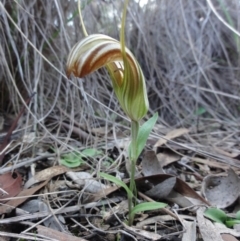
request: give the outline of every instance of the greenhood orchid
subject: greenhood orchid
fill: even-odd
[[[140,126],[139,122],[147,113],[149,106],[144,76],[139,64],[129,49],[125,47],[124,30],[128,1],[129,0],[125,0],[120,35],[120,42],[108,36],[100,34],[96,34],[88,35],[84,25],[81,13],[80,0],[78,0],[79,14],[82,27],[84,34],[86,37],[77,43],[72,49],[68,57],[67,64],[67,76],[73,75],[80,78],[95,71],[100,68],[105,66],[109,73],[115,93],[122,108],[131,121],[131,143],[129,147],[129,153],[130,169],[129,171],[130,181],[129,189],[126,184],[113,176],[103,173],[99,173],[100,176],[121,186],[125,189],[128,195],[129,218],[128,222],[131,226],[134,219],[134,215],[139,208],[147,210],[161,208],[166,204],[158,203],[154,203],[136,204],[137,191],[135,183],[135,169],[137,160],[145,145],[148,137],[158,117],[156,114],[141,126]]]
[[[72,74],[77,77],[82,77],[93,72],[101,67],[106,66],[110,75],[115,93],[123,110],[132,121],[138,121],[146,115],[149,106],[148,101],[145,83],[145,79],[139,64],[129,49],[124,46],[118,41],[108,36],[100,34],[93,34],[86,37],[75,45],[70,52],[67,62],[67,75]]]

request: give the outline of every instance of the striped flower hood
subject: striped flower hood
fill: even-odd
[[[147,95],[144,75],[139,64],[129,49],[128,49],[118,41],[108,36],[100,34],[93,34],[86,37],[75,45],[72,49],[68,57],[67,64],[67,76],[73,75],[77,77],[82,77],[93,72],[102,67],[106,66],[112,80],[113,88],[122,108],[129,118],[134,121],[138,121],[146,115],[149,105]]]

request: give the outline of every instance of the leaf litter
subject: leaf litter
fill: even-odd
[[[201,207],[215,206],[225,209],[232,206],[237,201],[239,194],[239,178],[233,169],[227,169],[227,164],[222,166],[216,160],[208,167],[209,159],[202,156],[192,157],[190,149],[178,148],[177,144],[172,149],[170,142],[180,138],[185,139],[186,137],[177,135],[167,142],[155,151],[145,151],[139,164],[138,170],[141,175],[135,178],[140,201],[160,200],[168,203],[168,207],[159,211],[155,210],[137,214],[135,226],[127,227],[123,222],[128,211],[127,206],[120,203],[126,203],[126,196],[120,186],[115,186],[110,183],[103,183],[94,170],[80,171],[76,168],[70,168],[60,165],[49,167],[37,173],[26,181],[22,193],[12,200],[7,201],[6,206],[1,207],[1,213],[10,213],[17,208],[17,216],[3,219],[2,223],[26,222],[27,220],[33,224],[43,218],[41,225],[36,226],[40,236],[49,229],[49,237],[57,237],[66,226],[66,219],[76,220],[77,215],[86,229],[79,240],[86,240],[87,233],[91,233],[95,230],[102,230],[110,236],[112,227],[122,227],[117,231],[123,234],[127,232],[130,236],[134,236],[138,239],[163,240],[167,237],[171,240],[176,234],[186,240],[190,237],[194,238],[198,234],[198,227],[203,240],[208,240],[208,232],[212,232],[212,236],[226,240],[232,235],[238,237],[238,231],[225,227],[224,237],[217,225],[203,215],[204,211]],[[103,156],[99,155],[90,155],[83,161],[97,164]],[[114,173],[128,185],[128,180],[125,176],[117,175],[120,170],[123,174],[125,166],[123,162],[117,172],[113,169],[108,171]],[[195,178],[195,171],[206,177],[202,180]],[[54,199],[66,207],[56,208]],[[152,227],[159,224],[158,232],[153,232]],[[96,224],[97,220],[105,223],[106,227]],[[34,199],[29,200],[32,194],[39,192]],[[114,154],[110,152],[110,156],[119,155],[118,151]],[[80,214],[75,214],[77,210],[81,210]],[[48,199],[41,199],[43,194]],[[78,200],[77,206],[72,205]],[[172,159],[167,163],[165,159]],[[103,207],[103,200],[107,201]],[[177,172],[177,176],[172,174]],[[87,210],[92,210],[90,214]],[[158,155],[164,153],[164,156]]]
[[[97,107],[93,119],[89,107],[91,100],[86,97],[72,94],[71,98],[76,101],[77,109],[85,109],[80,113],[76,112],[75,107],[70,110],[71,114],[66,113],[69,106],[69,99],[66,105],[60,101],[42,116],[47,116],[52,111],[50,118],[44,118],[37,112],[33,118],[35,122],[26,124],[31,127],[39,125],[42,132],[26,145],[20,142],[16,148],[11,141],[3,150],[8,152],[4,157],[4,166],[1,170],[3,178],[2,185],[1,224],[13,227],[15,223],[22,224],[24,233],[16,235],[20,238],[39,240],[44,236],[46,240],[52,239],[61,240],[194,240],[239,240],[240,235],[237,227],[229,228],[225,225],[208,219],[204,214],[208,207],[214,206],[218,207],[234,220],[239,207],[238,177],[239,173],[239,125],[233,122],[231,114],[227,111],[230,117],[225,120],[222,114],[223,109],[231,109],[233,104],[238,105],[234,94],[233,99],[222,103],[208,97],[216,94],[214,89],[207,89],[209,95],[197,97],[203,99],[203,103],[194,112],[199,117],[191,119],[194,127],[184,128],[182,117],[175,120],[172,116],[183,115],[184,111],[195,109],[189,103],[196,104],[195,100],[190,102],[188,92],[196,96],[195,92],[188,91],[190,87],[183,76],[184,84],[177,84],[172,94],[168,91],[174,86],[167,86],[167,100],[179,106],[186,106],[187,109],[177,108],[172,111],[170,103],[158,103],[154,94],[152,103],[157,109],[163,106],[161,110],[162,115],[168,115],[169,123],[161,119],[165,125],[157,125],[153,134],[147,144],[145,151],[150,149],[151,155],[147,154],[140,157],[138,165],[138,170],[141,176],[135,177],[139,194],[137,202],[150,201],[165,201],[168,205],[165,210],[153,210],[138,214],[135,219],[134,226],[129,227],[125,225],[127,211],[126,204],[126,195],[122,188],[101,179],[98,175],[100,170],[111,174],[128,184],[128,175],[126,169],[126,152],[130,140],[126,138],[128,131],[126,122],[119,124],[114,118],[108,122],[102,119],[100,112],[106,113],[105,109]],[[92,148],[101,151],[104,155],[88,157],[80,160],[74,157],[79,157],[84,150]],[[166,73],[174,78],[167,79],[165,75],[166,83],[172,83],[172,79],[176,79],[178,69],[170,66],[171,71]],[[101,85],[96,85],[97,93],[107,99],[105,91]],[[0,231],[0,236],[15,237],[11,228],[9,232]],[[41,93],[49,92],[49,74],[46,88],[38,93],[40,98]],[[84,98],[84,106],[78,106],[77,100]],[[220,103],[221,112],[220,118],[215,112]],[[86,125],[78,124],[85,121],[81,116],[85,116],[84,110],[87,114]],[[49,155],[50,147],[56,148],[56,153]],[[206,99],[216,107],[211,109],[204,99]],[[176,123],[177,128],[169,127],[171,121]],[[215,80],[223,74],[218,67],[220,75],[213,75]],[[60,76],[51,73],[51,78],[57,77],[56,83]],[[185,102],[178,96],[186,94]],[[70,172],[66,166],[74,166]],[[37,174],[31,173],[30,169],[35,169]],[[83,86],[92,91],[92,86]],[[43,153],[34,150],[42,149],[44,145]],[[167,61],[166,54],[170,56],[168,52],[163,52]],[[25,162],[25,157],[30,158],[29,162]],[[63,98],[65,100],[66,93],[62,92]],[[180,70],[178,78],[184,72]],[[25,79],[36,79],[29,76]],[[179,86],[183,85],[187,92]],[[232,77],[232,72],[226,74]],[[198,25],[202,26],[199,18]],[[32,87],[31,82],[26,85]],[[64,82],[62,90],[66,87]],[[61,96],[56,95],[56,100]],[[98,125],[103,121],[104,125]],[[214,66],[219,64],[214,62]],[[202,117],[207,117],[205,121]],[[56,84],[58,89],[60,85]]]

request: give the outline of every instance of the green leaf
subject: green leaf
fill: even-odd
[[[64,155],[60,158],[60,162],[61,164],[66,166],[70,168],[74,168],[79,166],[85,162],[82,159],[81,155],[78,153],[77,153],[72,152]]]
[[[100,155],[104,153],[103,152],[93,148],[91,148],[83,150],[80,154],[83,156],[81,157],[95,157]]]
[[[236,224],[240,224],[240,220],[235,219],[232,219],[228,220],[225,222],[226,226],[230,228],[234,226]]]
[[[225,212],[217,208],[209,208],[204,212],[204,216],[218,223],[222,223],[224,224],[228,217],[227,216]]]
[[[70,168],[74,168],[79,166],[85,162],[79,157],[77,158],[72,159],[70,158],[61,158],[60,161],[61,164],[66,166]]]
[[[195,115],[199,115],[198,116],[203,114],[206,113],[206,109],[204,107],[200,107],[195,111]]]
[[[145,203],[141,203],[135,206],[132,210],[132,214],[134,214],[145,211],[154,210],[163,208],[167,206],[167,204],[159,202],[143,202]]]
[[[109,167],[113,164],[114,160],[110,157],[106,157],[106,159],[102,160],[102,165],[105,167]]]
[[[74,168],[79,166],[83,163],[84,163],[83,157],[87,158],[88,157],[94,157],[98,156],[102,154],[102,151],[96,150],[98,149],[90,148],[88,149],[86,149],[79,153],[74,151],[66,154],[61,157],[60,162],[61,164],[66,166],[70,168]]]
[[[82,160],[80,155],[73,153],[69,153],[65,155],[64,154],[63,159],[64,159],[68,162],[73,163],[79,161],[80,158]]]
[[[146,144],[148,138],[154,126],[155,125],[158,118],[158,113],[156,113],[148,120],[139,128],[139,132],[137,138],[137,156],[138,158],[144,148]],[[131,156],[131,144],[130,142],[129,151],[129,156]]]
[[[155,125],[158,118],[158,113],[155,113],[153,116],[140,127],[137,139],[137,147],[138,149],[137,154],[137,158],[140,155],[146,144],[148,138],[154,126]]]
[[[133,195],[131,191],[125,183],[119,179],[111,175],[104,173],[100,172],[99,175],[105,179],[106,179],[114,183],[119,186],[123,187],[127,193],[128,197],[131,198],[133,197]]]
[[[240,220],[240,212],[239,210],[236,214],[236,219]]]

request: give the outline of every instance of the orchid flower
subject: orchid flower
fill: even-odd
[[[149,106],[146,89],[144,76],[139,64],[129,49],[126,48],[124,44],[108,36],[100,34],[93,34],[86,37],[75,45],[72,49],[68,57],[67,64],[67,75],[69,76],[72,74],[77,77],[82,77],[93,72],[102,67],[106,66],[111,78],[114,91],[122,108],[128,117],[133,121],[138,121],[146,115]]]

